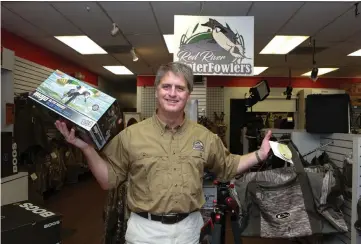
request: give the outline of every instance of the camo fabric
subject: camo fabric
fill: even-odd
[[[253,236],[269,238],[280,238],[303,237],[310,236],[314,234],[325,234],[347,232],[348,230],[344,217],[340,209],[344,202],[343,195],[343,187],[339,179],[341,175],[330,162],[320,165],[304,168],[300,159],[295,166],[273,169],[260,172],[252,172],[246,173],[240,178],[234,181],[235,187],[230,193],[236,200],[240,208],[239,221],[241,236]]]
[[[253,202],[259,206],[260,216],[260,237],[273,238],[282,237],[286,238],[295,237],[311,236],[312,232],[306,208],[304,204],[302,191],[299,183],[295,181],[295,184],[288,185],[278,188],[276,192],[274,189],[265,187],[266,188],[255,187],[255,191],[249,192]]]
[[[104,210],[104,217],[105,239],[105,244],[125,244],[125,235],[127,227],[127,221],[129,218],[129,213],[126,200],[127,191],[128,183],[126,182],[117,187],[110,190],[109,189],[106,204]]]

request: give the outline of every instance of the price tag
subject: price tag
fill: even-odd
[[[55,152],[52,152],[51,155],[52,158],[55,159],[57,158],[57,156]]]
[[[34,181],[38,178],[36,174],[34,173],[30,175],[31,179]]]

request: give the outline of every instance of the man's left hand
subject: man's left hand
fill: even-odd
[[[269,130],[265,136],[262,142],[261,147],[259,150],[259,156],[262,161],[266,160],[269,154],[271,147],[269,142],[272,134],[273,133]]]

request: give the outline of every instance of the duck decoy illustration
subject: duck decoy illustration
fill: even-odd
[[[224,26],[216,20],[214,19],[209,19],[209,21],[200,25],[205,26],[211,28],[212,32],[212,36],[215,41],[216,41],[218,45],[231,54],[231,55],[236,58],[231,62],[233,62],[237,60],[241,60],[247,58],[244,54],[245,52],[244,44],[243,39],[240,35],[236,34],[229,28],[228,23],[226,27]]]

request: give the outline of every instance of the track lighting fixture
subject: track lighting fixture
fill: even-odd
[[[285,91],[282,93],[286,96],[286,100],[291,100],[293,88],[292,85],[292,83],[291,68],[289,68],[289,82],[288,86],[287,86]]]
[[[116,36],[118,34],[119,30],[119,28],[116,23],[111,24],[113,25],[111,32],[111,34],[112,36]]]
[[[135,52],[135,50],[133,47],[131,50],[131,54],[134,62],[138,61],[138,58]]]
[[[316,65],[315,56],[315,38],[313,41],[313,66],[310,77],[313,82],[316,82],[318,78],[318,69]]]

